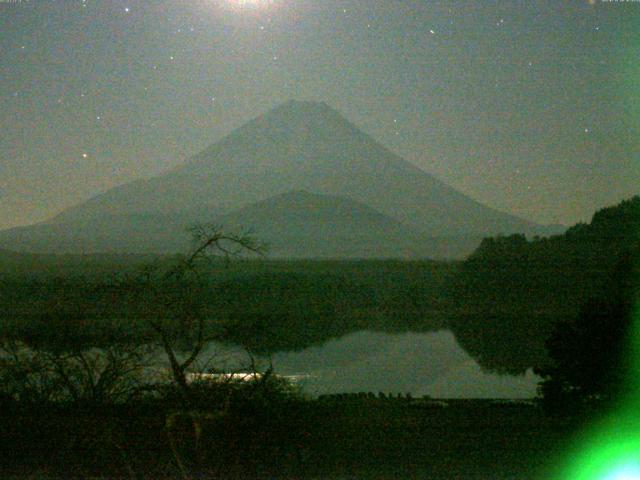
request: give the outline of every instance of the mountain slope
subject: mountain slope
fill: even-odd
[[[275,240],[274,251],[298,255],[310,251],[303,246],[315,242],[315,253],[321,256],[350,251],[347,256],[359,256],[386,255],[393,244],[397,250],[396,256],[459,256],[472,250],[482,236],[506,233],[546,234],[544,228],[516,217],[488,208],[455,190],[384,148],[326,104],[290,101],[245,124],[180,167],[159,176],[129,183],[112,189],[62,213],[45,223],[0,232],[0,247],[31,252],[124,252],[136,253],[185,251],[190,242],[184,228],[195,222],[209,222],[215,219],[236,218],[250,228],[261,222],[267,240]],[[323,209],[306,218],[306,230],[294,224],[282,231],[268,230],[263,220],[275,205],[281,205],[283,214],[278,222],[293,221],[303,213],[301,205],[311,209],[312,200],[288,195],[274,203],[273,197],[300,190],[353,202],[349,207],[352,224],[345,223],[345,205],[333,209],[328,198],[322,199]],[[335,226],[332,240],[328,228],[312,227],[312,221]],[[262,213],[237,212],[250,205]],[[349,232],[347,225],[358,225],[356,233]],[[339,249],[338,243],[352,242]],[[284,246],[284,240],[298,243]],[[268,202],[260,207],[253,205],[263,201]],[[380,232],[391,231],[384,239]],[[412,248],[407,242],[417,242]]]
[[[479,245],[481,237],[463,237],[431,238],[361,203],[341,197],[313,194],[301,190],[278,195],[249,205],[225,215],[207,217],[228,232],[239,232],[251,230],[255,237],[269,246],[268,256],[275,258],[463,258]],[[104,216],[83,221],[43,224],[0,232],[0,245],[19,247],[19,251],[65,253],[166,253],[185,252],[191,247],[191,238],[188,229],[196,213],[180,214],[141,214]]]
[[[366,204],[382,213],[433,236],[469,234],[491,234],[517,232],[538,233],[537,225],[489,208],[467,197],[392,153],[355,127],[334,110],[323,103],[291,101],[247,123],[219,142],[192,158],[188,163],[161,176],[138,181],[115,188],[59,215],[52,222],[67,222],[125,213],[171,213],[191,209],[206,204],[223,213],[272,196],[294,190],[305,190],[316,193],[343,196]]]
[[[426,256],[425,251],[426,238],[411,228],[360,203],[339,197],[313,194],[303,191],[295,191],[272,197],[264,201],[255,203],[220,218],[217,222],[231,230],[251,229],[256,237],[269,244],[269,255],[280,257],[334,257],[344,258],[355,257],[362,258],[407,257]]]
[[[155,214],[134,214],[132,215],[105,215],[99,217],[60,223],[43,223],[32,226],[20,227],[0,232],[0,246],[11,250],[36,253],[171,253],[186,251],[190,244],[190,237],[187,231],[188,223],[178,216]]]

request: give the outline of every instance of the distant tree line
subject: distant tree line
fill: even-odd
[[[544,378],[540,391],[550,403],[572,405],[578,402],[614,399],[630,384],[629,370],[624,364],[630,356],[627,343],[630,337],[633,306],[637,301],[640,242],[640,197],[636,196],[615,206],[603,209],[595,213],[590,224],[577,224],[562,235],[528,240],[523,235],[489,238],[462,265],[452,285],[451,295],[457,304],[451,325],[456,337],[463,347],[487,369],[503,372],[520,373],[532,366]]]

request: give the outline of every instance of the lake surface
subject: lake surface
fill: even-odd
[[[328,342],[320,346],[311,347],[298,352],[285,352],[274,354],[272,360],[275,372],[281,375],[304,376],[299,382],[307,393],[314,395],[348,392],[358,392],[411,393],[414,397],[428,395],[438,398],[534,398],[539,378],[529,371],[523,376],[500,375],[483,372],[477,363],[459,346],[451,332],[413,333],[392,334],[366,331],[361,331]],[[217,352],[218,358],[230,365],[242,361],[243,353],[211,343],[209,353]]]

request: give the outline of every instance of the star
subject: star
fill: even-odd
[[[129,7],[125,7],[125,9],[124,9],[126,13],[129,13],[130,12],[130,8]]]

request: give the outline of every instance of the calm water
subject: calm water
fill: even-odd
[[[525,376],[503,376],[483,372],[478,365],[457,343],[451,332],[389,334],[376,332],[362,331],[298,352],[277,353],[271,358],[276,372],[282,375],[301,375],[305,377],[300,382],[307,393],[316,394],[366,391],[392,393],[410,393],[414,396],[428,395],[439,398],[531,398],[535,396],[538,379],[530,370]],[[208,351],[217,353],[217,364],[224,363],[231,367],[238,362],[246,361],[246,356],[240,351],[211,344]]]

